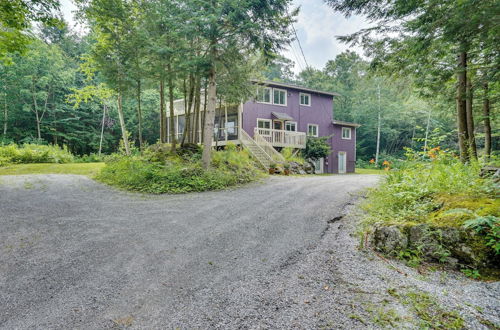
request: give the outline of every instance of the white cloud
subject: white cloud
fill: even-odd
[[[301,7],[297,23],[295,23],[295,28],[307,61],[309,65],[318,68],[323,68],[326,62],[347,49],[350,49],[361,53],[361,48],[352,48],[336,39],[335,37],[352,33],[369,26],[368,22],[364,18],[357,16],[352,16],[347,19],[341,14],[335,11],[321,0],[295,0],[294,4]],[[297,41],[294,41],[289,50],[282,53],[288,58],[296,62],[295,68],[295,72],[299,72],[301,68],[305,67],[304,60],[300,52]]]

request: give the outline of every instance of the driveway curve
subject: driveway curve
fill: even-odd
[[[328,227],[328,222],[342,215],[344,207],[362,190],[375,184],[379,177],[371,175],[321,176],[311,177],[273,177],[265,181],[230,190],[182,195],[151,196],[118,191],[81,176],[65,175],[0,176],[0,328],[106,328],[113,327],[166,328],[247,327],[258,326],[251,310],[245,310],[245,301],[263,289],[270,274],[278,274],[319,241]]]

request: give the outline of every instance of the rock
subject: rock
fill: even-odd
[[[380,227],[375,230],[373,237],[372,242],[376,249],[384,253],[395,255],[400,251],[406,249],[408,245],[408,240],[405,234],[396,226],[390,226],[386,227]]]

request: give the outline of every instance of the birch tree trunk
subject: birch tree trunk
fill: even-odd
[[[458,54],[457,77],[457,90],[456,99],[457,119],[458,137],[458,141],[460,153],[460,158],[462,162],[466,162],[468,159],[468,142],[467,123],[466,104],[465,100],[466,88],[466,82],[467,54],[464,50]]]
[[[121,90],[118,95],[118,110],[119,118],[122,134],[123,141],[125,149],[126,155],[129,156],[130,154],[130,148],[125,124],[123,111],[122,104],[122,95]]]
[[[381,108],[380,101],[381,103],[380,85],[378,85],[378,120],[377,131],[376,150],[375,163],[377,166],[379,161],[380,141],[381,121]]]
[[[101,129],[100,140],[99,146],[98,155],[101,156],[102,148],[103,139],[104,129],[105,120],[106,110],[106,106],[107,105],[103,104],[103,113]]]
[[[208,102],[205,115],[205,121],[203,131],[203,147],[202,161],[204,170],[210,168],[214,126],[215,115],[216,101],[216,70],[213,62],[209,72],[208,81]],[[214,58],[215,56],[211,57]]]
[[[469,159],[477,159],[477,151],[474,130],[473,107],[473,94],[471,81],[470,77],[467,77],[466,86],[466,109],[467,129],[469,152]]]

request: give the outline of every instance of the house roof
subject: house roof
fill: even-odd
[[[272,112],[272,115],[278,119],[282,120],[286,120],[290,121],[295,119],[289,115],[285,113],[276,112]]]
[[[354,123],[342,121],[337,120],[333,120],[332,122],[333,124],[346,126],[359,127],[362,125],[360,124]]]
[[[266,85],[270,85],[280,87],[297,89],[298,90],[309,92],[326,95],[333,96],[341,96],[340,94],[333,92],[329,92],[312,89],[305,87],[280,82],[272,81],[266,81],[252,80],[252,82],[259,84]]]

